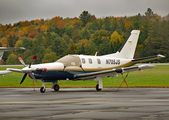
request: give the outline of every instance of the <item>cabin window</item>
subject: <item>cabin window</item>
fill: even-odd
[[[100,64],[101,64],[101,60],[99,59],[97,59],[97,63]]]
[[[88,59],[90,64],[92,64],[92,59],[90,58]]]
[[[85,64],[85,60],[86,59],[82,58],[82,63]]]

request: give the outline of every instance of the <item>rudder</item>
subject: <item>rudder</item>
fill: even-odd
[[[130,35],[122,45],[119,50],[115,53],[113,54],[106,55],[104,56],[111,57],[122,58],[129,59],[133,59],[135,52],[136,47],[137,45],[138,39],[140,32],[140,30],[132,30]]]

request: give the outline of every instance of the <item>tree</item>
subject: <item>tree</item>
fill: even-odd
[[[110,54],[111,52],[111,42],[110,42],[108,37],[106,37],[102,40],[105,41],[99,45],[99,52],[101,55]]]
[[[124,42],[124,40],[119,34],[117,31],[114,31],[111,35],[110,43],[111,42],[112,43],[114,50],[112,51],[116,52],[119,48],[122,42]]]
[[[50,47],[49,47],[52,51],[56,53],[56,55],[61,57],[64,56],[64,52],[68,47],[68,46],[65,41],[65,40],[60,37],[56,38],[52,41],[52,43]]]
[[[75,31],[71,34],[72,36],[72,38],[74,42],[78,42],[81,38],[81,35],[79,31],[77,30],[73,30]]]
[[[51,53],[46,53],[44,56],[43,60],[42,61],[43,63],[47,63],[56,61],[59,57],[57,57],[55,52],[49,52]]]
[[[45,47],[43,46],[41,46],[37,54],[36,53],[37,57],[37,60],[34,62],[38,63],[42,63],[42,59],[44,58],[45,52]]]
[[[89,45],[86,47],[85,52],[85,53],[89,55],[94,55],[97,51],[98,53],[98,49],[96,44],[92,41],[90,41]]]
[[[88,39],[89,41],[90,35],[90,31],[87,29],[85,28],[81,30],[81,33],[82,39]]]
[[[102,28],[109,31],[110,29],[111,23],[111,19],[107,17],[106,17],[103,22],[103,24]]]
[[[31,42],[28,38],[24,37],[23,39],[22,37],[22,46],[27,49],[31,49]]]
[[[154,17],[154,13],[153,12],[149,7],[145,13],[145,15],[149,18],[150,18]]]
[[[7,61],[6,59],[6,64],[9,65],[14,65],[19,64],[19,62],[16,55],[14,54],[10,54],[8,57]]]
[[[65,32],[70,38],[71,36],[71,34],[73,33],[74,29],[74,28],[71,24],[70,26],[66,27]]]
[[[108,37],[109,36],[108,31],[101,29],[102,30],[97,30],[91,37],[91,38],[96,45],[99,46],[99,43],[100,45],[103,41],[103,38],[106,37]]]
[[[83,28],[87,23],[88,22],[92,21],[91,20],[91,16],[89,12],[88,14],[88,11],[83,11],[80,15],[79,17],[82,21],[83,25],[82,23]]]
[[[73,26],[78,29],[81,29],[82,23],[83,22],[79,19],[77,20],[75,20]]]

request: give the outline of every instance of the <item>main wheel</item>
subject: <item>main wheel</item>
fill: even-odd
[[[54,86],[54,90],[57,91],[59,91],[60,88],[58,84],[55,84]]]
[[[96,85],[96,90],[99,91],[101,91],[101,89],[99,89],[99,84]]]
[[[45,93],[46,90],[45,87],[41,87],[40,90],[41,93]]]

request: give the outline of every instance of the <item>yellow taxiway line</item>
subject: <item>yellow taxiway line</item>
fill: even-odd
[[[14,101],[4,102],[0,102],[1,106],[3,104],[38,104],[53,103],[80,103],[95,102],[102,102],[100,103],[109,102],[122,102],[118,100],[119,101],[115,100],[86,100],[84,101]],[[169,99],[149,99],[147,100],[127,100],[127,102],[153,102],[151,101],[156,102],[168,102],[169,100]]]

